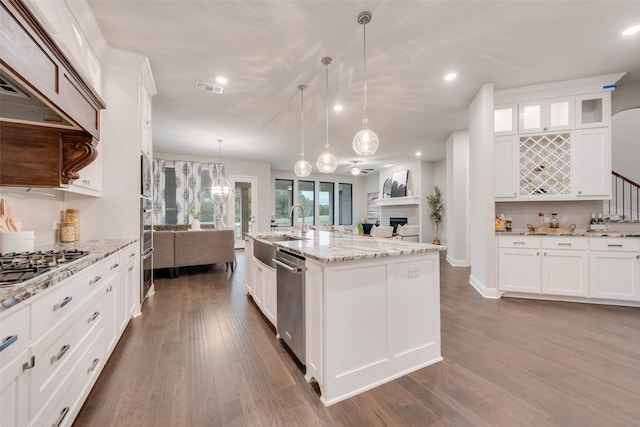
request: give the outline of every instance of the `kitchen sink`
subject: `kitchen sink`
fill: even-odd
[[[276,242],[305,240],[302,236],[288,235],[266,235],[268,236],[256,237],[253,240],[254,256],[263,263],[275,269],[276,263],[273,261],[276,257],[277,248],[271,243]]]

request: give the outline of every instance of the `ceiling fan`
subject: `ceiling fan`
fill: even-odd
[[[375,169],[369,168],[360,168],[358,165],[358,161],[352,161],[353,165],[349,171],[348,173],[352,175],[358,175],[362,173],[369,173],[367,172],[372,171]]]

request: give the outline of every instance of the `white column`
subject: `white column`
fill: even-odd
[[[469,181],[469,227],[471,271],[470,282],[484,297],[495,298],[499,296],[497,289],[496,270],[495,234],[493,222],[495,208],[494,197],[493,124],[494,87],[492,83],[486,83],[480,90],[470,105],[469,114],[469,152],[470,156]]]
[[[446,178],[447,182],[446,203],[446,219],[447,225],[446,229],[447,261],[454,266],[470,266],[469,251],[469,209],[468,205],[469,191],[469,131],[458,131],[451,134],[447,140],[446,155]]]

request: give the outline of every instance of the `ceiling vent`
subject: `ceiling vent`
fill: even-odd
[[[196,85],[197,88],[204,91],[220,94],[223,92],[224,88],[220,86],[211,83],[197,82]]]

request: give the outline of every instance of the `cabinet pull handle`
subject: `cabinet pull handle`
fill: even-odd
[[[54,304],[53,309],[55,311],[56,311],[62,308],[68,304],[72,301],[72,297],[71,296],[67,296],[61,303]]]
[[[133,258],[135,256],[135,252],[134,252],[130,254],[129,257],[129,258]]]
[[[97,311],[95,312],[94,312],[92,316],[91,316],[87,319],[87,323],[91,323],[93,321],[97,319],[101,312]]]
[[[60,426],[67,415],[69,411],[70,407],[66,407],[62,409],[60,415],[56,421],[51,427],[58,427]]]
[[[514,241],[513,244],[523,245],[527,242],[519,241]]]
[[[545,256],[547,256],[547,252],[546,251],[542,254]]]
[[[128,270],[128,271],[132,271],[134,267],[135,266],[131,265]]]
[[[0,352],[4,351],[7,348],[18,340],[18,335],[11,335],[13,336],[8,336],[3,340],[1,345],[0,346]]]
[[[636,255],[635,259],[636,257],[636,259],[640,259],[640,255]]]
[[[560,242],[562,243],[558,243],[559,246],[572,246],[572,243],[564,243]]]
[[[101,280],[101,276],[99,275],[97,276],[96,276],[92,279],[89,281],[89,285],[92,285],[96,283]]]
[[[28,362],[24,363],[22,367],[23,371],[25,371],[34,368],[35,364],[35,356],[31,356],[31,357]]]
[[[61,348],[59,353],[51,357],[50,362],[51,360],[51,364],[60,360],[66,353],[70,348],[70,345],[66,344],[68,345],[65,345]]]
[[[621,244],[609,244],[606,246],[611,247],[623,247],[623,245]]]
[[[112,285],[110,285],[106,290],[107,294],[108,293],[112,291]]]
[[[537,252],[536,255],[539,256],[540,254],[540,252]]]
[[[119,263],[117,263],[113,264],[110,268],[112,270],[118,267],[119,265]]]
[[[95,370],[100,360],[99,358],[95,358],[92,363],[92,365],[88,368],[87,373],[88,374]]]

